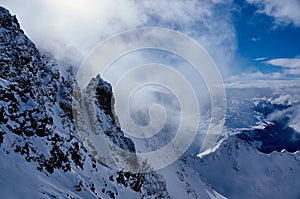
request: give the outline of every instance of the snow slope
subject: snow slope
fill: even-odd
[[[266,154],[259,152],[252,146],[235,136],[231,136],[221,141],[217,147],[212,153],[198,155],[199,158],[190,157],[188,160],[192,168],[203,175],[214,189],[223,195],[229,198],[300,198],[300,193],[299,189],[300,185],[299,177],[300,175],[300,152],[290,153],[285,151],[283,152],[273,152],[270,154]]]
[[[0,114],[0,149],[1,153],[0,170],[0,194],[6,198],[134,198],[168,196],[164,186],[164,181],[157,173],[147,174],[132,174],[110,169],[97,161],[84,146],[78,133],[73,116],[72,101],[79,106],[84,102],[79,99],[72,100],[73,92],[81,96],[75,81],[71,66],[67,64],[59,64],[49,55],[40,53],[35,46],[24,34],[19,25],[15,16],[11,16],[7,10],[0,6],[0,61],[1,65],[0,78],[0,97],[1,101]],[[110,131],[103,139],[111,139],[129,149],[134,151],[134,145],[123,134],[111,120],[109,114],[104,114],[105,106],[98,103],[98,111],[102,113],[102,121],[108,121],[107,126]],[[106,83],[99,80],[100,87]],[[83,122],[82,129],[87,129]]]

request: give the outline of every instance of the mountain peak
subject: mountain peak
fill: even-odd
[[[16,16],[12,16],[9,11],[5,8],[1,6],[0,7],[0,25],[1,25],[0,27],[8,29],[14,27],[14,26],[18,28],[20,28],[19,24],[17,20]]]
[[[154,172],[150,174],[136,174],[126,173],[109,168],[96,160],[83,144],[74,120],[72,99],[73,92],[77,92],[81,97],[81,92],[76,85],[75,78],[71,71],[61,70],[62,66],[50,55],[41,55],[36,47],[20,28],[15,16],[11,16],[7,9],[0,7],[0,62],[1,66],[0,77],[0,100],[1,104],[0,111],[0,153],[1,171],[0,182],[6,184],[0,188],[0,194],[4,193],[7,198],[35,197],[94,198],[115,198],[122,193],[128,198],[157,197],[161,195],[168,196],[164,183],[164,179]],[[99,105],[96,114],[100,114],[102,120],[111,121],[112,114],[108,112],[110,107],[110,99],[112,95],[111,86],[97,77],[97,96]],[[129,140],[115,123],[109,123],[104,139],[111,139],[122,147],[134,152],[134,144]],[[11,187],[15,187],[18,183],[10,179],[14,176],[17,170],[22,188],[18,193],[11,192]],[[74,103],[82,106],[83,101],[76,99]],[[158,186],[150,187],[149,184]],[[33,184],[35,188],[31,189]]]

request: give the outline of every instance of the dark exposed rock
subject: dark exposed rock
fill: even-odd
[[[19,154],[29,163],[33,165],[47,177],[63,172],[67,175],[60,174],[62,178],[68,178],[77,180],[72,187],[75,191],[88,194],[89,197],[100,198],[99,193],[104,192],[106,197],[115,198],[118,194],[116,186],[127,184],[130,191],[135,190],[140,196],[157,197],[162,192],[167,195],[166,186],[162,182],[160,187],[152,188],[148,185],[163,180],[160,176],[156,175],[157,179],[146,175],[138,175],[128,174],[130,177],[123,178],[121,174],[113,170],[109,170],[99,163],[87,150],[84,146],[77,131],[74,119],[74,112],[72,105],[73,97],[81,106],[81,92],[78,88],[73,74],[68,66],[60,65],[49,55],[41,54],[20,28],[15,16],[11,16],[6,9],[0,6],[0,99],[1,103],[0,110],[0,146],[8,154],[14,153]],[[110,85],[98,77],[97,81],[96,98],[97,114],[102,114],[103,118],[111,122],[105,132],[106,136],[123,149],[135,152],[134,143],[124,135],[114,118],[111,100],[113,96]],[[124,180],[113,181],[108,185],[107,173],[111,173],[114,179],[119,178]],[[49,197],[59,197],[53,193],[48,193]],[[65,193],[66,198],[72,198],[69,193]]]

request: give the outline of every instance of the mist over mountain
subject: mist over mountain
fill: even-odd
[[[273,86],[263,83],[257,85],[233,83],[227,85],[227,114],[224,128],[219,141],[206,151],[199,153],[210,118],[210,107],[202,113],[197,135],[189,149],[174,162],[166,167],[156,171],[135,173],[110,166],[125,162],[133,167],[137,166],[135,158],[131,159],[103,143],[111,143],[116,147],[132,154],[140,152],[157,150],[172,140],[178,127],[179,104],[170,93],[155,91],[152,95],[156,102],[168,107],[166,115],[168,119],[159,133],[149,139],[138,139],[123,132],[114,109],[114,98],[112,86],[96,74],[82,90],[78,86],[74,72],[73,62],[57,61],[51,53],[40,51],[21,29],[16,16],[12,16],[7,9],[0,7],[0,179],[0,198],[133,198],[250,198],[299,198],[300,154],[299,112],[300,94],[299,80],[270,82]],[[131,117],[141,126],[149,124],[149,111],[146,103],[132,109]],[[102,134],[95,135],[95,128],[101,128]]]
[[[83,145],[75,126],[74,119],[72,111],[72,94],[77,88],[71,66],[67,64],[60,65],[49,55],[42,55],[31,41],[25,36],[16,19],[5,8],[1,7],[0,23],[1,50],[1,148],[1,195],[5,198],[114,198],[119,197],[140,198],[148,196],[157,197],[168,197],[164,181],[161,176],[155,173],[145,174],[132,174],[110,169],[99,163]],[[99,104],[99,114],[103,114],[101,123],[107,121],[108,131],[105,139],[111,139],[120,146],[134,152],[134,144],[128,139],[111,119],[110,113],[105,113],[106,104]],[[97,78],[99,89],[108,84],[102,80]],[[101,93],[103,97],[113,95],[108,89],[105,93]],[[143,184],[148,184],[147,188],[143,188]],[[78,102],[78,107],[85,103]]]

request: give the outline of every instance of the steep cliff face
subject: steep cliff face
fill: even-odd
[[[11,16],[7,10],[0,6],[0,101],[0,171],[1,195],[7,198],[20,198],[24,196],[31,198],[35,197],[44,198],[130,198],[168,196],[164,186],[164,182],[159,175],[153,173],[154,178],[150,179],[150,174],[131,174],[111,169],[100,163],[87,151],[82,142],[74,121],[74,110],[76,113],[76,105],[81,106],[84,102],[80,99],[81,93],[77,86],[71,67],[67,64],[59,64],[49,55],[42,55],[20,28],[15,16]],[[98,101],[97,108],[97,114],[101,116],[101,123],[106,122],[105,139],[109,139],[130,151],[135,151],[134,145],[131,140],[125,137],[116,123],[112,119],[108,101],[112,95],[111,89],[105,90],[100,88],[109,88],[108,84],[99,78],[96,83],[98,84],[97,97]],[[85,123],[82,121],[82,129],[86,130]],[[12,191],[18,186],[18,191]]]

